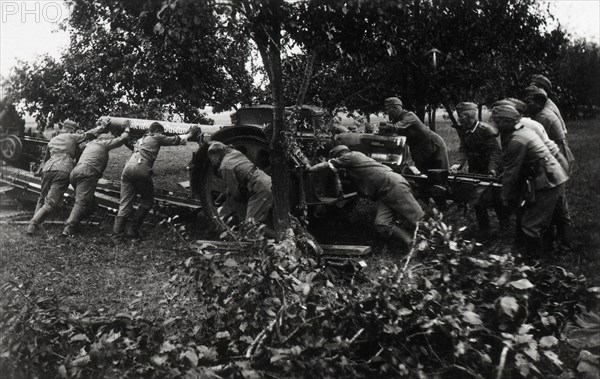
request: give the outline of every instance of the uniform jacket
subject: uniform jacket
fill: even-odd
[[[552,111],[559,119],[564,133],[567,134],[566,123],[565,123],[560,111],[556,105],[552,100],[548,98],[544,106],[546,108]]]
[[[98,140],[93,141],[87,145],[82,154],[76,166],[83,165],[90,167],[98,174],[102,175],[107,165],[109,157],[109,151],[123,145],[129,137],[129,133],[124,133],[119,137],[110,139]]]
[[[532,179],[535,186],[536,191],[557,187],[568,180],[568,176],[544,143],[533,131],[521,127],[504,136],[503,134],[504,157],[504,170],[502,178],[502,197],[505,202],[514,204],[523,190],[526,179]]]
[[[533,117],[534,120],[542,124],[547,133],[549,138],[559,144],[567,138],[565,134],[560,120],[554,112],[547,108],[543,108],[540,112]]]
[[[151,133],[145,135],[137,141],[134,147],[134,151],[128,163],[143,163],[151,167],[152,167],[162,146],[167,146],[184,145],[187,143],[187,139],[183,136],[166,136],[160,133]]]
[[[50,140],[47,147],[50,157],[46,162],[42,170],[43,172],[50,171],[60,171],[70,173],[74,166],[77,152],[78,145],[83,142],[96,138],[100,133],[104,126],[100,126],[83,133],[61,133],[54,137]]]
[[[499,173],[502,165],[502,151],[498,136],[499,134],[496,128],[486,123],[477,121],[473,128],[466,130],[462,127],[458,132],[460,140],[459,157],[458,163],[462,166],[468,161],[469,163],[469,171],[482,174],[486,174],[493,170]]]
[[[329,161],[335,168],[345,169],[345,175],[357,186],[358,191],[361,195],[371,199],[378,199],[384,196],[386,192],[388,178],[388,174],[393,173],[392,169],[376,161],[360,152],[353,151],[345,154],[337,158],[332,159]],[[407,182],[404,178],[398,175],[402,181]]]
[[[219,167],[219,172],[227,184],[228,195],[233,197],[234,200],[238,201],[242,200],[250,194],[266,189],[271,190],[271,178],[255,166],[244,154],[237,150],[233,149],[225,155]]]
[[[566,159],[571,170],[575,159],[569,147],[566,139],[566,135],[559,118],[554,112],[547,108],[543,108],[538,114],[534,116],[534,120],[542,124],[547,133],[549,138],[557,144],[561,152]]]
[[[423,124],[417,116],[413,112],[403,111],[398,120],[393,120],[395,129],[399,134],[407,137],[407,143],[410,149],[412,157],[418,169],[424,171],[430,168],[448,168],[448,159],[446,145],[442,138]],[[436,162],[437,166],[440,162],[442,167],[432,167],[431,162]]]
[[[550,152],[557,160],[565,172],[569,173],[569,164],[556,143],[549,138],[543,126],[538,122],[526,117],[522,117],[519,121],[516,126],[517,129],[521,126],[526,129],[533,131],[545,143],[548,148]]]

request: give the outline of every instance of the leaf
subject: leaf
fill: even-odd
[[[184,357],[188,359],[191,363],[193,367],[196,367],[198,363],[198,357],[195,351],[191,349],[189,349],[184,353]]]
[[[514,317],[514,316],[517,312],[519,308],[517,301],[514,297],[510,296],[506,296],[501,298],[500,303],[501,307],[505,314],[506,314],[512,318]]]
[[[153,355],[155,356],[151,357],[151,363],[155,365],[156,366],[162,366],[167,360],[167,356],[165,355],[160,356],[158,355]]]
[[[547,348],[555,345],[558,343],[558,339],[556,337],[552,336],[545,336],[541,338],[539,342],[539,346],[543,348]]]
[[[552,351],[548,350],[544,350],[546,351],[543,351],[544,355],[550,359],[554,364],[560,368],[562,368],[563,362],[558,358],[557,354]]]
[[[164,341],[160,348],[159,352],[162,353],[166,353],[174,350],[175,348],[174,344],[173,346],[169,341]]]
[[[579,355],[579,363],[577,367],[577,371],[585,375],[581,377],[600,378],[600,356],[593,354],[586,350],[582,350]]]
[[[470,311],[466,311],[462,313],[463,319],[463,320],[472,325],[480,325],[483,323],[482,322],[478,314],[474,312]]]
[[[234,259],[230,258],[224,262],[224,266],[229,267],[234,267],[238,266],[237,262]]]
[[[84,334],[78,334],[74,336],[70,339],[70,342],[83,341],[90,342],[89,338]]]
[[[588,312],[578,316],[576,321],[577,325],[569,324],[566,330],[567,337],[566,342],[576,348],[596,348],[600,346],[600,317],[596,314],[592,312]]]
[[[189,267],[192,261],[193,257],[188,257],[190,258],[186,259],[185,264],[184,262],[185,267]]]
[[[178,318],[173,317],[171,318],[170,318],[164,321],[161,325],[163,328],[168,325],[175,321]]]
[[[230,337],[230,335],[228,331],[223,331],[225,332],[219,332],[216,334],[216,338],[219,339],[229,339]]]
[[[528,360],[526,358],[523,354],[519,353],[518,352],[515,356],[515,365],[518,369],[520,373],[523,377],[527,377],[529,374],[529,369],[530,369]]]
[[[517,281],[514,281],[510,282],[507,284],[515,288],[524,290],[527,289],[532,288],[535,286],[527,279],[521,279]]]

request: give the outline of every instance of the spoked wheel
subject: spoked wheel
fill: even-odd
[[[21,155],[23,148],[22,143],[18,137],[13,135],[11,135],[2,139],[0,143],[0,152],[2,159],[8,162],[12,163],[18,161]]]
[[[200,177],[200,197],[205,213],[211,221],[216,231],[222,232],[231,228],[245,219],[246,204],[237,202],[227,198],[225,181],[220,177],[215,166],[211,164],[209,160],[205,158]],[[263,138],[255,136],[234,136],[222,142],[234,147],[245,155],[260,169],[270,175],[270,154],[267,141]]]

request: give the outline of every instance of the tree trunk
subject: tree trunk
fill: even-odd
[[[429,126],[431,130],[435,132],[436,130],[436,119],[437,105],[431,105],[430,114],[430,121]]]
[[[452,125],[451,126],[456,129],[458,129],[458,123],[455,117],[454,116],[453,112],[448,103],[444,102],[442,104],[446,110],[449,117],[452,123]]]
[[[270,143],[270,154],[273,196],[273,214],[276,232],[279,240],[285,238],[286,232],[290,227],[290,181],[287,154],[288,142],[284,132],[286,128],[285,121],[285,111],[281,54],[281,17],[280,13],[283,2],[279,0],[272,0],[269,5],[270,12],[268,32],[264,39],[256,38],[256,42],[265,66],[268,66],[267,70],[269,74],[270,84],[273,96],[273,132]]]

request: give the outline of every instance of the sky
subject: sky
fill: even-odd
[[[68,8],[59,0],[0,0],[0,76],[7,77],[10,72],[10,68],[16,65],[18,59],[32,62],[38,55],[49,54],[57,59],[60,55],[61,49],[67,46],[69,40],[67,32],[58,30],[58,24],[68,16]],[[548,3],[561,24],[574,36],[583,37],[600,44],[600,0],[539,0]],[[0,91],[0,98],[4,97]]]

